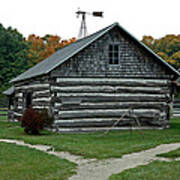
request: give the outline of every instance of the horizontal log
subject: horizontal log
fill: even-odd
[[[35,88],[49,88],[50,86],[50,84],[28,84],[30,85],[18,86],[20,87],[15,87],[15,90],[20,90],[21,89],[26,90],[32,88],[32,89]]]
[[[27,91],[31,91],[32,93],[41,91],[45,91],[50,89],[50,87],[40,87],[36,88],[32,88],[22,89],[15,90],[19,92],[26,93]]]
[[[69,98],[76,98],[84,100],[82,99],[86,98],[90,99],[95,98],[97,101],[99,98],[103,98],[105,101],[109,98],[114,99],[119,99],[121,103],[121,101],[155,101],[166,101],[170,99],[170,98],[169,94],[143,94],[137,93],[139,94],[123,93],[113,93],[115,94],[109,93],[57,93],[57,97],[63,99],[63,101],[64,101]],[[91,103],[91,100],[90,101]]]
[[[72,93],[72,92],[77,93],[93,93],[91,92],[97,93],[101,93],[105,92],[112,93],[147,93],[154,94],[152,93],[163,94],[163,93],[165,94],[169,93],[170,89],[169,91],[168,87],[132,87],[114,86],[91,86],[82,85],[80,86],[64,86],[66,87],[60,86],[53,86],[51,87],[51,91],[55,92],[59,92],[63,93],[67,92]]]
[[[128,114],[124,117],[134,117],[134,114],[137,117],[149,117],[153,118],[154,117],[158,117],[160,116],[160,112],[159,110],[151,109],[137,109],[132,111],[132,113],[127,113],[130,112],[126,109],[127,110],[113,110],[115,109],[107,110],[103,110],[105,109],[99,110],[100,109],[96,110],[89,110],[65,111],[59,111],[58,113],[58,117],[62,119],[63,118],[87,118],[92,117],[90,118],[101,117],[120,117],[126,113]]]
[[[41,98],[33,98],[33,102],[41,102],[39,101],[44,102],[50,102],[51,101],[51,97],[43,97]]]
[[[95,127],[97,128],[93,127],[86,127],[70,128],[60,128],[62,127],[58,128],[52,129],[53,132],[61,133],[62,134],[66,134],[85,133],[99,132],[110,131],[114,131],[131,130],[160,130],[169,128],[169,126],[144,126],[140,127],[136,126],[124,126],[122,127]]]
[[[113,119],[108,119],[110,120],[102,119],[84,119],[78,120],[80,119],[72,120],[57,120],[54,122],[54,126],[63,127],[109,127],[114,125],[115,126],[131,125],[134,124],[138,125],[135,119],[134,118],[130,118],[126,119],[125,118],[121,120],[119,118],[115,118]],[[147,122],[147,119],[146,120]]]
[[[130,97],[145,97],[160,98],[165,98],[171,96],[168,94],[144,94],[138,93],[140,94],[123,93],[113,93],[115,94],[107,93],[57,93],[57,97],[125,97],[123,98]]]
[[[171,98],[165,97],[160,97],[156,98],[158,97],[147,96],[143,97],[145,96],[129,96],[131,97],[126,96],[126,97],[121,96],[111,97],[113,96],[105,97],[94,96],[88,97],[83,97],[79,96],[79,97],[71,97],[72,98],[70,99],[76,98],[74,99],[79,99],[79,101],[84,103],[89,102],[97,103],[102,102],[170,102],[171,100]],[[70,102],[68,99],[71,98],[69,97],[53,97],[52,100],[52,102],[56,102],[58,103],[65,102],[66,100]]]
[[[113,85],[130,86],[141,86],[154,87],[158,86],[158,87],[170,85],[171,81],[170,80],[156,79],[142,79],[120,78],[57,78],[56,81],[56,83],[58,83],[62,85],[93,85]]]
[[[143,109],[157,109],[161,110],[161,111],[165,109],[167,105],[167,103],[162,103],[158,102],[154,103],[153,102],[147,103],[149,102],[133,103],[134,102],[129,103],[123,102],[125,103],[112,102],[110,103],[106,102],[104,103],[85,103],[75,104],[71,104],[55,103],[54,105],[55,109],[60,110],[72,110],[89,109],[126,109],[132,107],[130,108]]]
[[[50,106],[45,106],[41,105],[43,106],[33,106],[34,109],[49,109]]]
[[[114,105],[118,104],[116,105],[127,106],[132,106],[130,105],[135,106],[144,105],[142,106],[151,105],[149,106],[154,105],[166,106],[168,104],[165,102],[110,102],[96,103],[86,102],[84,103],[79,104],[82,105],[92,105],[90,106],[97,105]],[[61,103],[55,103],[54,106],[57,107],[64,105]]]
[[[32,106],[50,106],[50,102],[48,101],[39,101],[35,102],[32,102]]]
[[[20,97],[17,99],[17,103],[21,103],[22,105],[23,100],[24,99]]]
[[[23,96],[23,93],[17,93],[16,92],[15,97],[20,98],[24,97]]]
[[[18,117],[22,116],[22,113],[17,112],[13,112],[14,116]]]
[[[33,99],[42,98],[46,98],[51,97],[51,96],[50,92],[46,93],[33,94],[32,98],[33,96]]]
[[[40,95],[38,94],[43,94],[50,93],[50,92],[49,88],[48,90],[44,90],[38,91],[33,92],[33,96]]]
[[[162,121],[158,121],[158,119],[150,119],[146,118],[146,119],[139,118],[137,123],[136,119],[132,118],[125,118],[121,120],[117,118],[110,118],[109,120],[105,119],[84,119],[78,120],[80,119],[70,120],[56,120],[54,123],[53,127],[89,127],[110,127],[115,126],[113,127],[122,126],[128,126],[126,125],[133,126],[139,126],[139,122],[141,126],[147,125],[160,126],[169,124],[169,121],[167,120]]]
[[[22,105],[19,105],[18,104],[17,109],[21,109],[22,111],[23,107]]]

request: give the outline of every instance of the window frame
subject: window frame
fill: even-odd
[[[108,45],[108,64],[111,66],[119,66],[120,64],[120,43],[118,42],[116,43],[112,43]],[[117,46],[118,48],[116,51]],[[115,55],[116,54],[118,55]],[[116,61],[118,62],[115,62]]]

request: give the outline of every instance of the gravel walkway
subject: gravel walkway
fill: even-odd
[[[22,141],[5,139],[0,139],[0,142],[13,143],[18,144],[16,145],[26,146],[30,148],[33,148],[56,156],[63,159],[67,159],[67,160],[75,163],[78,164],[77,174],[69,178],[69,180],[107,180],[112,174],[116,174],[121,172],[126,169],[133,168],[140,165],[145,165],[155,160],[172,161],[166,158],[160,158],[156,157],[157,154],[166,153],[175,149],[180,148],[180,143],[164,144],[163,144],[151,149],[135,153],[133,153],[125,155],[121,158],[113,158],[105,160],[88,159],[84,159],[82,158],[84,157],[80,156],[73,155],[67,152],[57,152],[52,149],[52,147],[43,145],[33,145],[27,144]]]

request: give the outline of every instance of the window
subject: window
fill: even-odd
[[[119,44],[111,44],[113,45],[109,45],[109,64],[116,65],[118,65],[120,63],[119,60]]]

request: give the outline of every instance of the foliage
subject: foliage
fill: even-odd
[[[16,29],[12,29],[11,27],[5,28],[1,23],[0,26],[0,73],[0,93],[4,90],[6,89],[10,86],[9,83],[10,80],[15,77],[19,74],[25,71],[28,67],[26,59],[28,52],[28,46],[24,38]],[[0,96],[0,100],[4,99],[2,98],[4,97]]]
[[[179,68],[180,68],[180,35],[173,35],[169,34],[171,35],[166,35],[166,36],[159,39],[156,39],[151,36],[143,36],[142,41],[145,44],[161,57],[169,63],[173,65],[174,67]]]
[[[31,36],[30,34],[26,42],[29,44],[28,59],[29,65],[32,66],[41,61],[45,59],[54,53],[61,48],[62,48],[74,42],[75,42],[75,38],[72,38],[68,40],[62,40],[59,36],[55,35],[45,35],[44,37],[40,37],[33,34]]]
[[[8,107],[8,99],[5,95],[1,94],[0,95],[0,108],[3,107]],[[3,84],[1,88],[0,86],[0,94],[2,90],[3,91],[2,89],[6,89],[8,87],[4,86],[6,87],[3,87]]]
[[[38,151],[38,150],[27,148],[29,147],[18,146],[14,144],[2,143],[1,141],[0,146],[0,160],[1,158],[0,165],[0,179],[3,180],[64,180],[68,179],[68,177],[72,176],[75,172],[76,165],[75,164],[63,159],[55,157],[56,156],[46,154],[46,153]]]
[[[28,134],[39,134],[39,130],[42,130],[44,126],[44,121],[42,117],[41,117],[39,112],[31,108],[28,108],[24,113],[21,119],[21,126],[24,127],[24,131]]]

